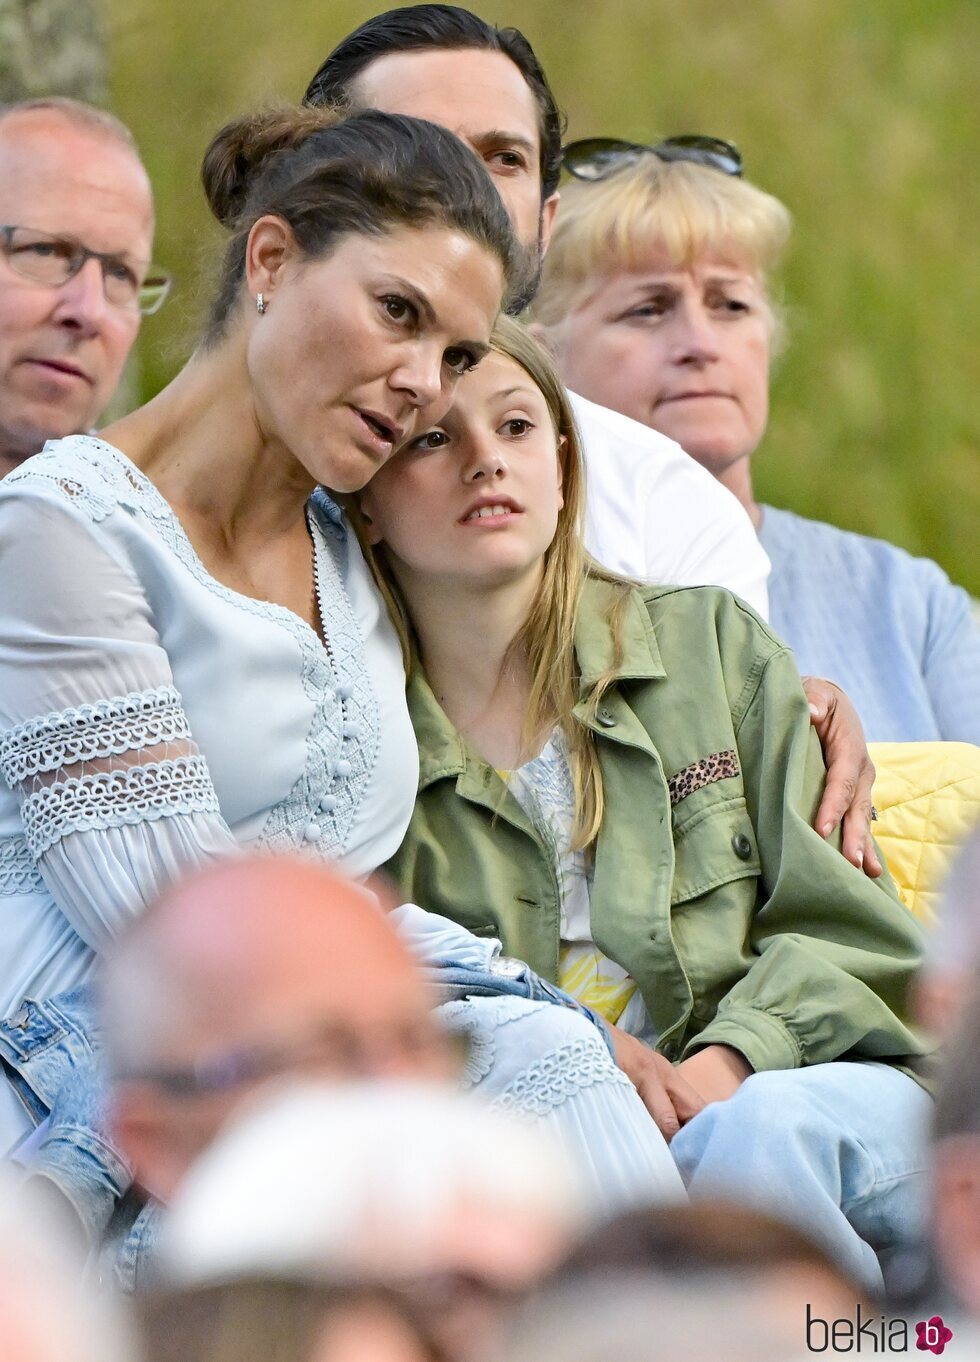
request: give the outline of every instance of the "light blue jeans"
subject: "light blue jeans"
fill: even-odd
[[[882,1291],[882,1271],[877,1254],[913,1243],[924,1230],[927,1192],[926,1172],[931,1099],[916,1082],[892,1066],[871,1062],[834,1062],[796,1070],[754,1073],[728,1101],[711,1104],[675,1136],[670,1147],[692,1199],[721,1194],[787,1219],[824,1244],[836,1262],[858,1282],[876,1294]]]

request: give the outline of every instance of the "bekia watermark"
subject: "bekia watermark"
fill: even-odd
[[[854,1319],[844,1317],[828,1321],[813,1313],[808,1303],[806,1309],[806,1346],[810,1353],[908,1353],[910,1344],[910,1325],[903,1319],[867,1315],[858,1303]],[[914,1324],[916,1350],[942,1354],[954,1334],[938,1314]]]
[[[927,1321],[919,1321],[915,1326],[917,1337],[916,1349],[923,1351],[930,1351],[937,1355],[943,1352],[947,1343],[952,1339],[953,1334],[951,1329],[945,1325],[941,1316],[937,1315],[932,1317]]]

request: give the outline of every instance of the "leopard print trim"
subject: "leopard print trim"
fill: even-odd
[[[735,749],[730,749],[700,759],[683,768],[667,780],[671,806],[675,806],[693,792],[717,781],[737,776],[741,773]]]

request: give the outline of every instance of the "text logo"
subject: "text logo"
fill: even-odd
[[[843,1317],[828,1321],[813,1313],[808,1303],[806,1309],[806,1348],[811,1353],[907,1353],[909,1349],[909,1325],[901,1318],[890,1319],[884,1315],[875,1316],[866,1314],[858,1303],[854,1318]],[[938,1315],[916,1326],[919,1338],[918,1348],[940,1354],[952,1335]]]
[[[936,1355],[942,1354],[946,1345],[952,1338],[952,1330],[945,1325],[941,1316],[937,1315],[919,1322],[915,1326],[917,1337],[916,1349],[923,1351],[930,1351]]]

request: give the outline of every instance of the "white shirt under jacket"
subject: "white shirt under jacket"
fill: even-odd
[[[669,438],[621,414],[595,404],[575,394],[569,394],[582,438],[587,474],[586,545],[593,556],[609,569],[641,580],[662,584],[722,586],[736,593],[766,618],[768,613],[767,579],[770,565],[749,518],[736,497]]]

